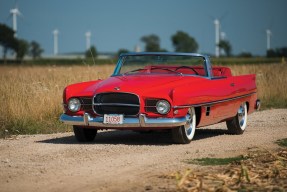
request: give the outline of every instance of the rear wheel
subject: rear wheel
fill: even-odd
[[[235,116],[230,120],[226,121],[227,126],[228,130],[231,134],[238,134],[236,135],[243,134],[247,126],[247,105],[246,103],[242,103],[239,108],[237,112],[236,116]]]
[[[190,143],[193,138],[195,133],[196,123],[196,116],[194,108],[189,108],[187,115],[186,124],[176,128],[172,129],[172,138],[175,143],[184,144],[186,144]]]
[[[84,128],[79,126],[73,126],[74,133],[76,138],[78,142],[92,142],[94,140],[97,133],[97,129]]]

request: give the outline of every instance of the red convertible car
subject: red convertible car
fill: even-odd
[[[228,131],[232,134],[242,134],[247,126],[248,115],[260,107],[260,102],[257,98],[256,77],[254,74],[238,76],[232,76],[230,68],[224,67],[212,67],[208,56],[191,53],[155,53],[145,52],[143,53],[134,53],[122,54],[119,59],[112,76],[105,80],[99,80],[79,83],[67,86],[64,90],[63,97],[64,114],[61,115],[60,120],[66,124],[72,125],[76,139],[80,142],[90,142],[94,140],[98,130],[105,129],[115,129],[140,131],[153,130],[171,130],[173,142],[184,144],[190,143],[194,136],[196,128],[226,121]]]

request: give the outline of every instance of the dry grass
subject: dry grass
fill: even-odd
[[[188,170],[184,172],[178,172],[167,175],[161,176],[161,178],[168,179],[177,179],[177,189],[172,191],[188,192],[191,191],[218,191],[222,192],[239,191],[286,191],[287,187],[287,148],[275,152],[271,152],[267,150],[254,148],[249,150],[248,154],[244,155],[245,160],[237,161],[226,166],[219,166],[209,167],[205,169],[201,167],[201,170]]]
[[[0,66],[0,91],[1,95],[0,120],[0,137],[5,135],[16,134],[48,133],[69,130],[68,126],[63,125],[58,121],[59,116],[62,112],[62,92],[65,86],[72,83],[87,81],[102,78],[107,78],[113,71],[115,65],[102,65],[100,66],[74,66],[70,67],[54,66],[47,66],[43,67],[39,66],[30,67],[12,66]],[[268,107],[287,107],[287,80],[286,76],[287,72],[287,64],[273,64],[265,65],[249,65],[231,66],[232,70],[234,74],[241,74],[256,73],[259,92],[259,97],[263,102],[263,106]]]
[[[286,78],[287,72],[287,63],[284,64],[270,64],[248,65],[234,65],[230,66],[233,73],[233,75],[238,75],[247,74],[251,73],[256,74],[258,91],[258,98],[261,98],[263,108],[287,108],[287,76]]]
[[[112,72],[115,66],[111,65],[104,65],[100,66],[84,66],[62,67],[39,67],[41,66],[30,67],[0,66],[0,91],[1,95],[0,122],[0,137],[5,135],[18,134],[48,133],[55,132],[62,132],[70,129],[59,122],[59,116],[62,112],[62,93],[65,86],[73,83],[87,81],[100,78],[107,78]]]

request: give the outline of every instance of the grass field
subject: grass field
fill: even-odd
[[[107,78],[113,71],[115,65],[102,65],[98,66],[32,66],[28,67],[14,66],[0,66],[0,91],[1,95],[0,120],[0,137],[5,137],[5,135],[18,134],[24,134],[45,133],[69,131],[70,127],[64,125],[59,122],[59,116],[62,112],[62,92],[65,86],[72,83],[92,80],[100,78]],[[287,64],[266,64],[252,65],[231,65],[232,70],[234,75],[253,73],[257,74],[258,96],[262,101],[263,108],[283,108],[287,107],[287,80],[286,76],[287,72]]]
[[[287,71],[287,64],[263,64],[261,65],[236,65],[228,66],[232,69],[233,75],[252,74],[256,74],[257,85],[258,91],[258,98],[261,99],[263,109],[270,108],[287,108],[287,77],[286,79]]]
[[[18,67],[0,66],[0,81],[1,103],[2,105],[0,109],[0,137],[12,134],[29,134],[42,133],[61,132],[70,130],[68,126],[66,126],[59,122],[59,116],[62,112],[62,95],[64,87],[69,84],[79,82],[108,77],[113,72],[114,66],[112,65],[103,65],[99,67],[91,66],[55,67],[42,66],[26,67]]]

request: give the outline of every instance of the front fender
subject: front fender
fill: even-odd
[[[68,100],[72,97],[90,96],[92,96],[94,95],[94,91],[97,84],[103,80],[98,80],[94,81],[82,82],[80,83],[68,85],[64,90],[63,97],[63,103],[67,103]]]

